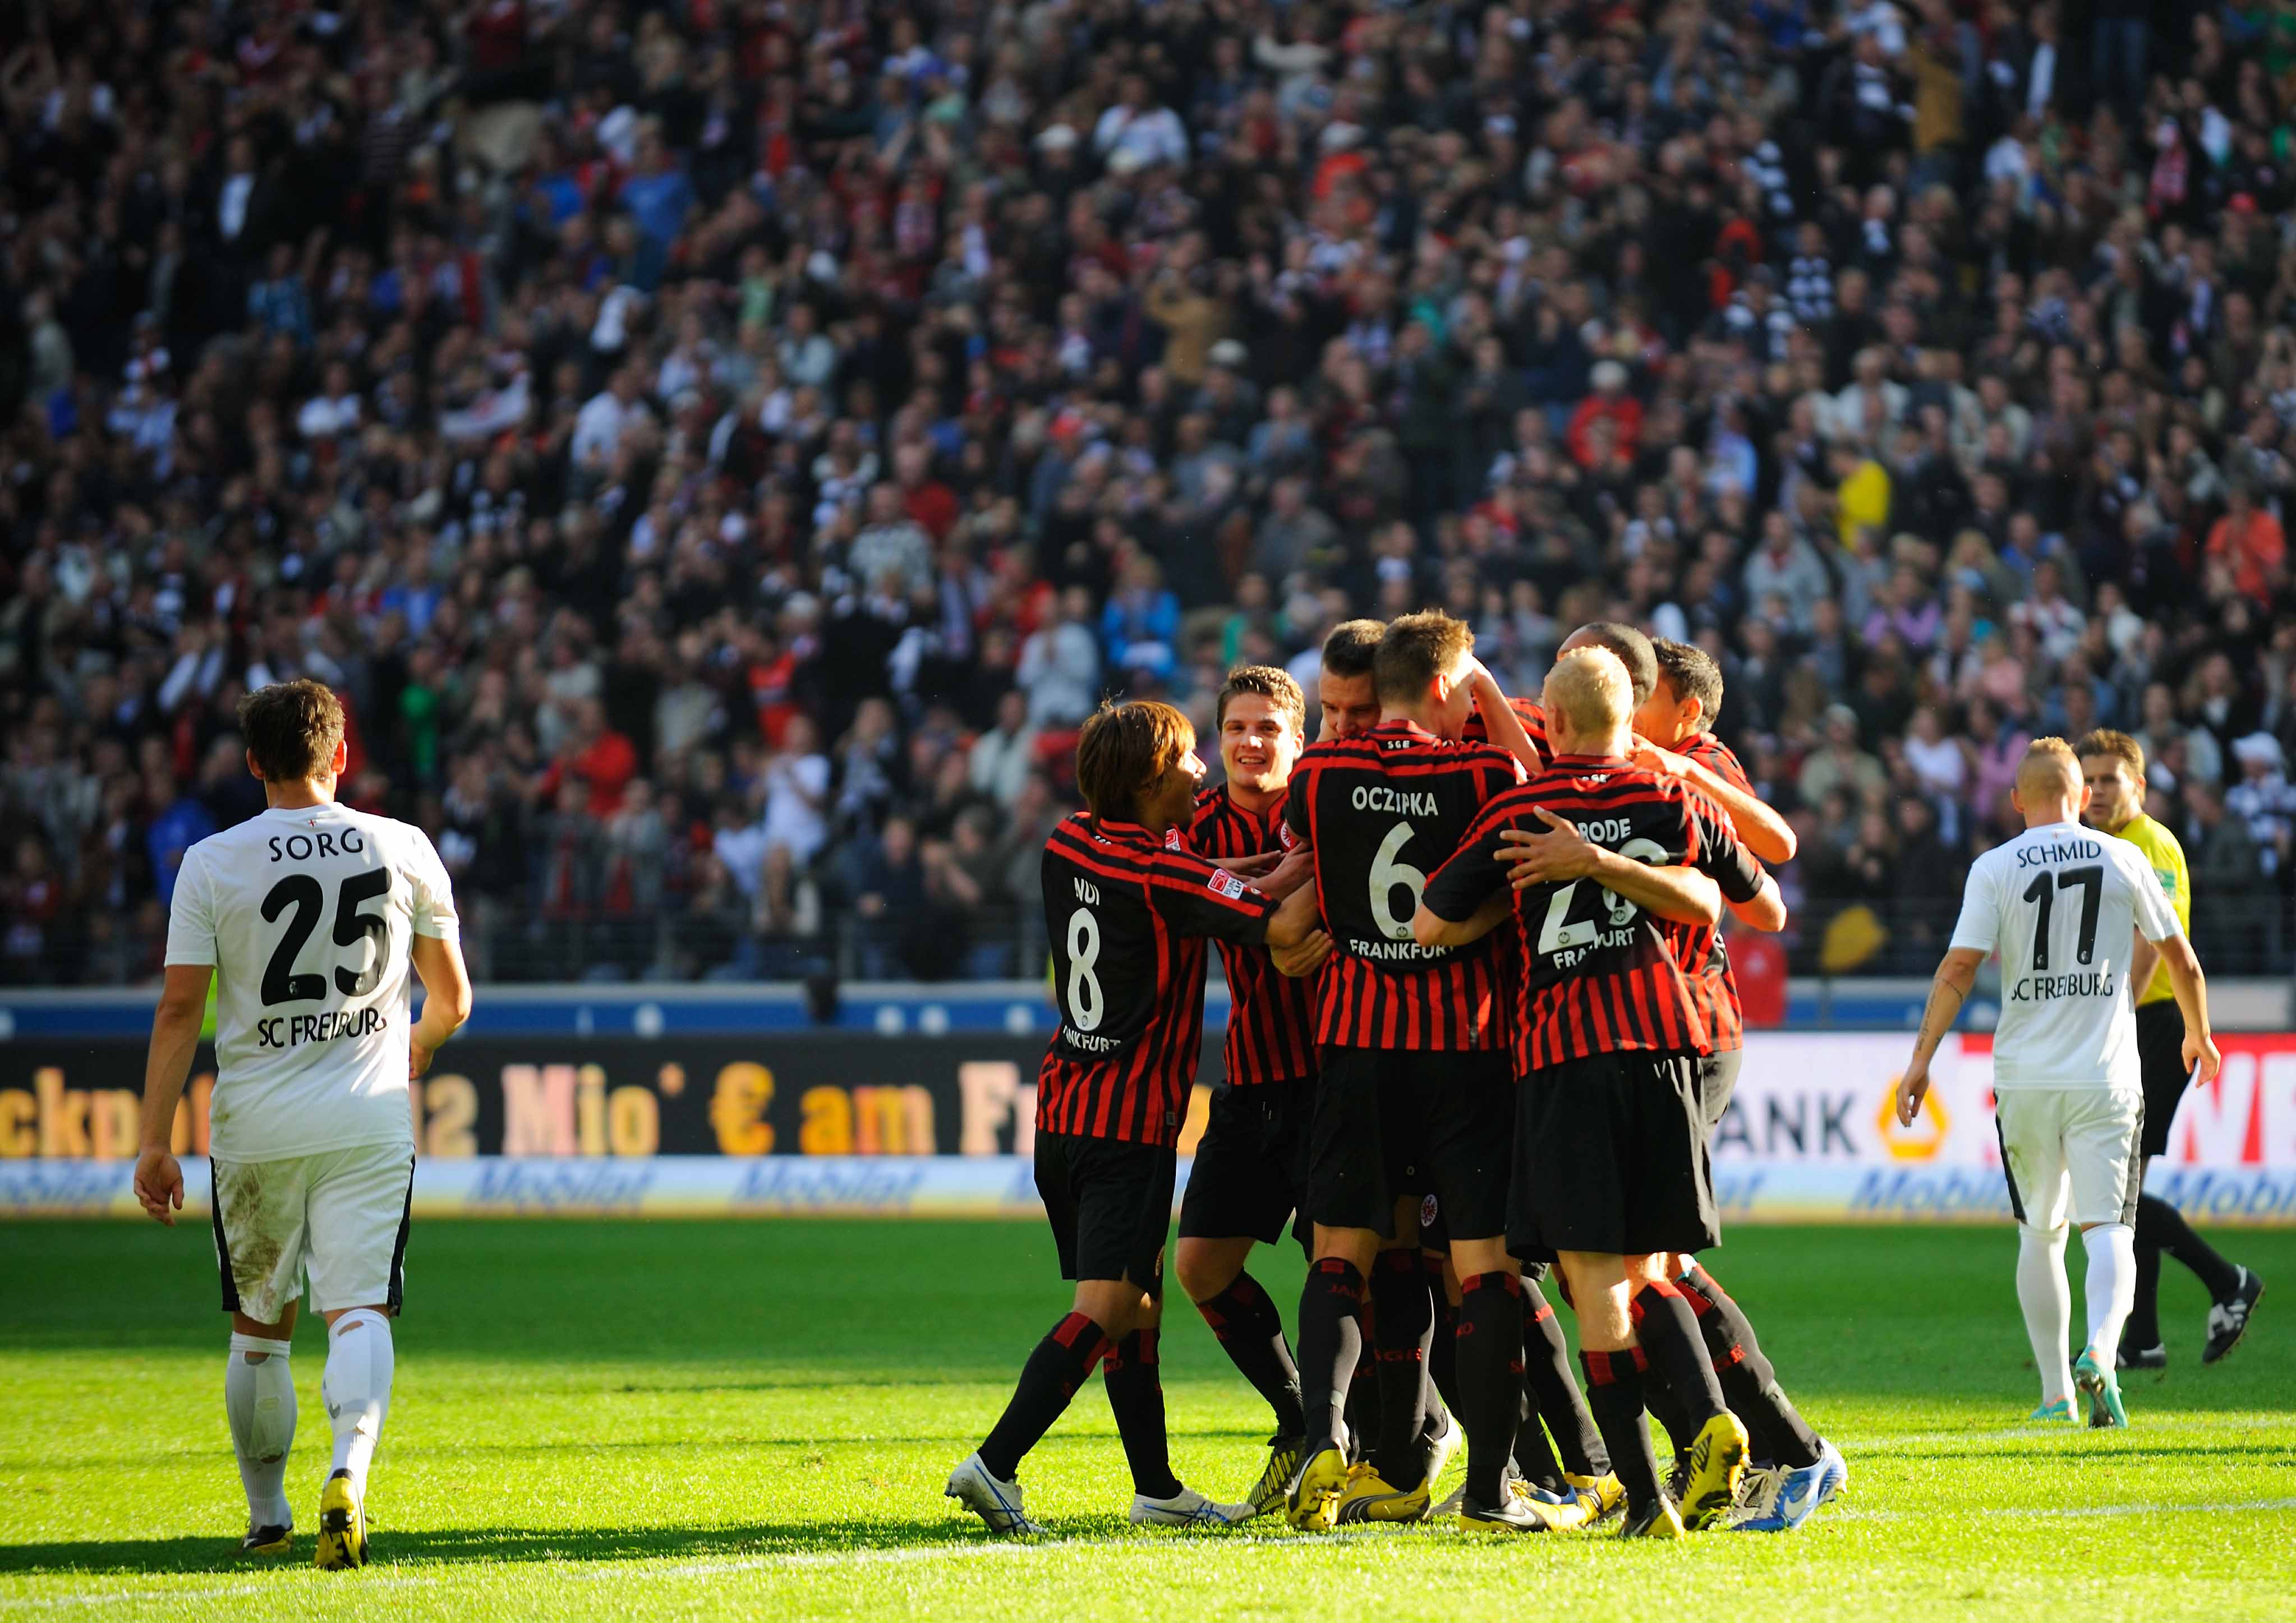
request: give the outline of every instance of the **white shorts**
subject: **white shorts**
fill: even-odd
[[[2134,1224],[2144,1167],[2140,1149],[2144,1102],[2141,1091],[2079,1086],[2005,1089],[1997,1094],[1997,1125],[2013,1210],[2019,1221],[2041,1229],[2055,1229],[2069,1220],[2077,1225]]]
[[[412,1149],[386,1143],[258,1162],[213,1162],[212,1217],[225,1310],[274,1324],[301,1295],[307,1274],[312,1309],[323,1312],[381,1304],[396,1314],[403,1296],[403,1263],[411,1212]]]

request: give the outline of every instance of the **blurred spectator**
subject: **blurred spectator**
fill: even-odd
[[[999,697],[994,726],[983,731],[972,746],[967,770],[972,788],[1009,809],[1018,801],[1032,771],[1036,756],[1037,729],[1029,718],[1029,696],[1015,688]]]
[[[2290,86],[2266,9],[1913,4],[1526,5],[1466,27],[1441,8],[1006,7],[894,0],[857,20],[812,6],[552,4],[324,10],[223,0],[201,7],[18,6],[0,33],[0,963],[8,975],[119,981],[152,976],[184,846],[261,806],[231,718],[240,692],[293,674],[329,681],[349,709],[348,798],[426,824],[460,884],[483,977],[1035,972],[1036,845],[1067,797],[1069,731],[1111,693],[1159,693],[1201,713],[1229,663],[1264,660],[1315,677],[1320,638],[1341,619],[1442,604],[1472,619],[1492,668],[1528,692],[1570,625],[1620,618],[1710,647],[1726,672],[1725,734],[1808,841],[1790,870],[1795,966],[1918,967],[1938,874],[2008,830],[2008,775],[2032,734],[2112,722],[2146,742],[2159,814],[2234,873],[2243,833],[2257,867],[2216,971],[2291,969],[2284,756],[2296,739],[2296,594],[2284,537],[2296,477],[2296,265],[2284,250]]]
[[[1858,747],[1858,725],[1856,712],[1845,704],[1836,704],[1828,709],[1824,718],[1824,745],[1807,758],[1797,779],[1797,791],[1803,801],[1816,804],[1836,791],[1847,791],[1856,803],[1881,794],[1886,789],[1886,778],[1880,761]],[[1886,841],[1875,840],[1875,848]]]
[[[791,717],[784,732],[782,749],[767,758],[763,772],[765,800],[763,838],[767,852],[783,848],[792,865],[800,867],[811,862],[827,841],[829,830],[827,814],[831,774],[829,758],[818,752],[815,727],[809,717],[800,714]]]
[[[1039,727],[1074,725],[1092,709],[1100,684],[1101,655],[1099,645],[1087,626],[1091,612],[1091,594],[1078,586],[1059,595],[1051,621],[1032,633],[1022,645],[1013,677],[1028,696],[1028,719]]]

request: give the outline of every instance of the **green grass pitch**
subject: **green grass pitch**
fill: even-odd
[[[318,1574],[307,1563],[330,1435],[318,1393],[324,1344],[313,1323],[297,1335],[300,1430],[289,1480],[302,1526],[293,1562],[242,1565],[228,1552],[244,1515],[219,1400],[225,1341],[205,1225],[9,1225],[0,1240],[0,1616],[505,1618],[658,1616],[1087,1618],[1474,1619],[1538,1608],[1603,1619],[1707,1618],[1784,1606],[1808,1616],[2288,1617],[2296,1603],[2296,1234],[2225,1234],[2223,1243],[2276,1283],[2244,1346],[2215,1369],[2196,1364],[2204,1299],[2172,1263],[2163,1283],[2171,1370],[2131,1382],[2132,1430],[2110,1436],[2023,1426],[2033,1399],[2005,1229],[1739,1229],[1712,1264],[1754,1316],[1791,1390],[1850,1460],[1850,1492],[1796,1537],[1710,1535],[1678,1546],[1625,1545],[1601,1535],[1490,1540],[1438,1527],[1298,1537],[1266,1521],[1233,1532],[1140,1534],[1122,1523],[1129,1481],[1097,1381],[1023,1467],[1030,1505],[1056,1536],[1040,1546],[996,1545],[939,1495],[945,1475],[995,1418],[1025,1351],[1066,1307],[1046,1232],[1016,1223],[417,1223],[394,1400],[371,1492],[375,1564],[357,1574]],[[1168,1324],[1163,1357],[1176,1464],[1185,1481],[1233,1497],[1259,1470],[1267,1417],[1190,1311]],[[1258,1273],[1281,1301],[1295,1292],[1300,1262],[1263,1251]]]

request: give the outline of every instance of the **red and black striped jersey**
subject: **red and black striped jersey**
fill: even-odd
[[[1285,816],[1290,828],[1314,848],[1319,910],[1334,943],[1322,979],[1317,1042],[1334,1046],[1456,1051],[1496,1049],[1505,1043],[1501,946],[1488,939],[1464,948],[1423,947],[1412,939],[1411,922],[1425,878],[1449,857],[1487,802],[1521,780],[1515,758],[1495,746],[1440,739],[1407,721],[1394,721],[1349,739],[1317,742],[1304,752],[1293,771]]]
[[[1729,746],[1710,732],[1702,731],[1679,742],[1674,751],[1697,762],[1735,788],[1750,794],[1754,793],[1751,783],[1738,758]]]
[[[1038,1130],[1168,1146],[1177,1144],[1201,1045],[1205,937],[1258,944],[1277,902],[1192,850],[1177,829],[1160,840],[1143,826],[1078,813],[1054,826],[1042,858],[1042,882],[1059,1027],[1040,1068],[1036,1125]]]
[[[1513,1025],[1519,1073],[1603,1053],[1633,1050],[1712,1053],[1691,958],[1697,928],[1662,921],[1590,881],[1577,879],[1512,892],[1520,952]],[[1546,831],[1533,808],[1543,807],[1573,823],[1592,842],[1660,866],[1688,865],[1711,874],[1730,900],[1749,900],[1759,891],[1762,871],[1710,800],[1677,779],[1664,777],[1620,758],[1564,756],[1529,783],[1491,801],[1448,863],[1426,882],[1428,909],[1446,920],[1464,921],[1508,882],[1503,830]]]
[[[1506,701],[1544,760],[1550,752],[1545,713],[1541,703],[1527,698],[1513,697]],[[1488,726],[1479,707],[1470,717],[1463,731],[1463,740],[1472,742],[1488,742]]]
[[[1697,993],[1716,1053],[1736,1051],[1743,1046],[1743,1013],[1729,958],[1726,943],[1719,930],[1705,932],[1710,939],[1700,963]],[[1690,758],[1736,789],[1752,795],[1752,785],[1733,750],[1710,732],[1701,732],[1676,745],[1676,752]]]
[[[1317,977],[1289,977],[1278,971],[1267,948],[1221,940],[1218,944],[1231,996],[1231,1010],[1223,1046],[1227,1081],[1237,1086],[1292,1080],[1314,1075]],[[1199,852],[1216,860],[1287,850],[1297,842],[1282,819],[1288,791],[1280,792],[1265,812],[1252,812],[1234,803],[1225,783],[1200,794],[1189,840]]]

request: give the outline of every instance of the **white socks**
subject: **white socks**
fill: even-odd
[[[2136,1282],[2133,1229],[2128,1225],[2118,1223],[2094,1226],[2084,1232],[2084,1248],[2087,1260],[2085,1298],[2087,1329],[2087,1345],[2108,1371],[2113,1367],[2124,1321],[2131,1310]]]
[[[283,1492],[283,1480],[296,1424],[297,1403],[290,1362],[291,1342],[234,1332],[230,1338],[225,1387],[226,1413],[249,1506],[250,1529],[292,1525],[292,1512]]]
[[[2043,1406],[2070,1398],[2072,1387],[2067,1347],[2070,1316],[2070,1290],[2064,1269],[2068,1230],[2063,1226],[2046,1231],[2019,1224],[2020,1250],[2016,1273],[2018,1294],[2040,1381]],[[2121,1315],[2128,1310],[2128,1291],[2123,1289]],[[2129,1275],[2133,1285],[2133,1258]]]
[[[364,1503],[367,1474],[388,1409],[394,1362],[393,1346],[388,1318],[373,1309],[360,1308],[345,1314],[331,1326],[329,1352],[323,1380],[323,1394],[333,1430],[333,1470],[348,1470],[355,1492]]]

